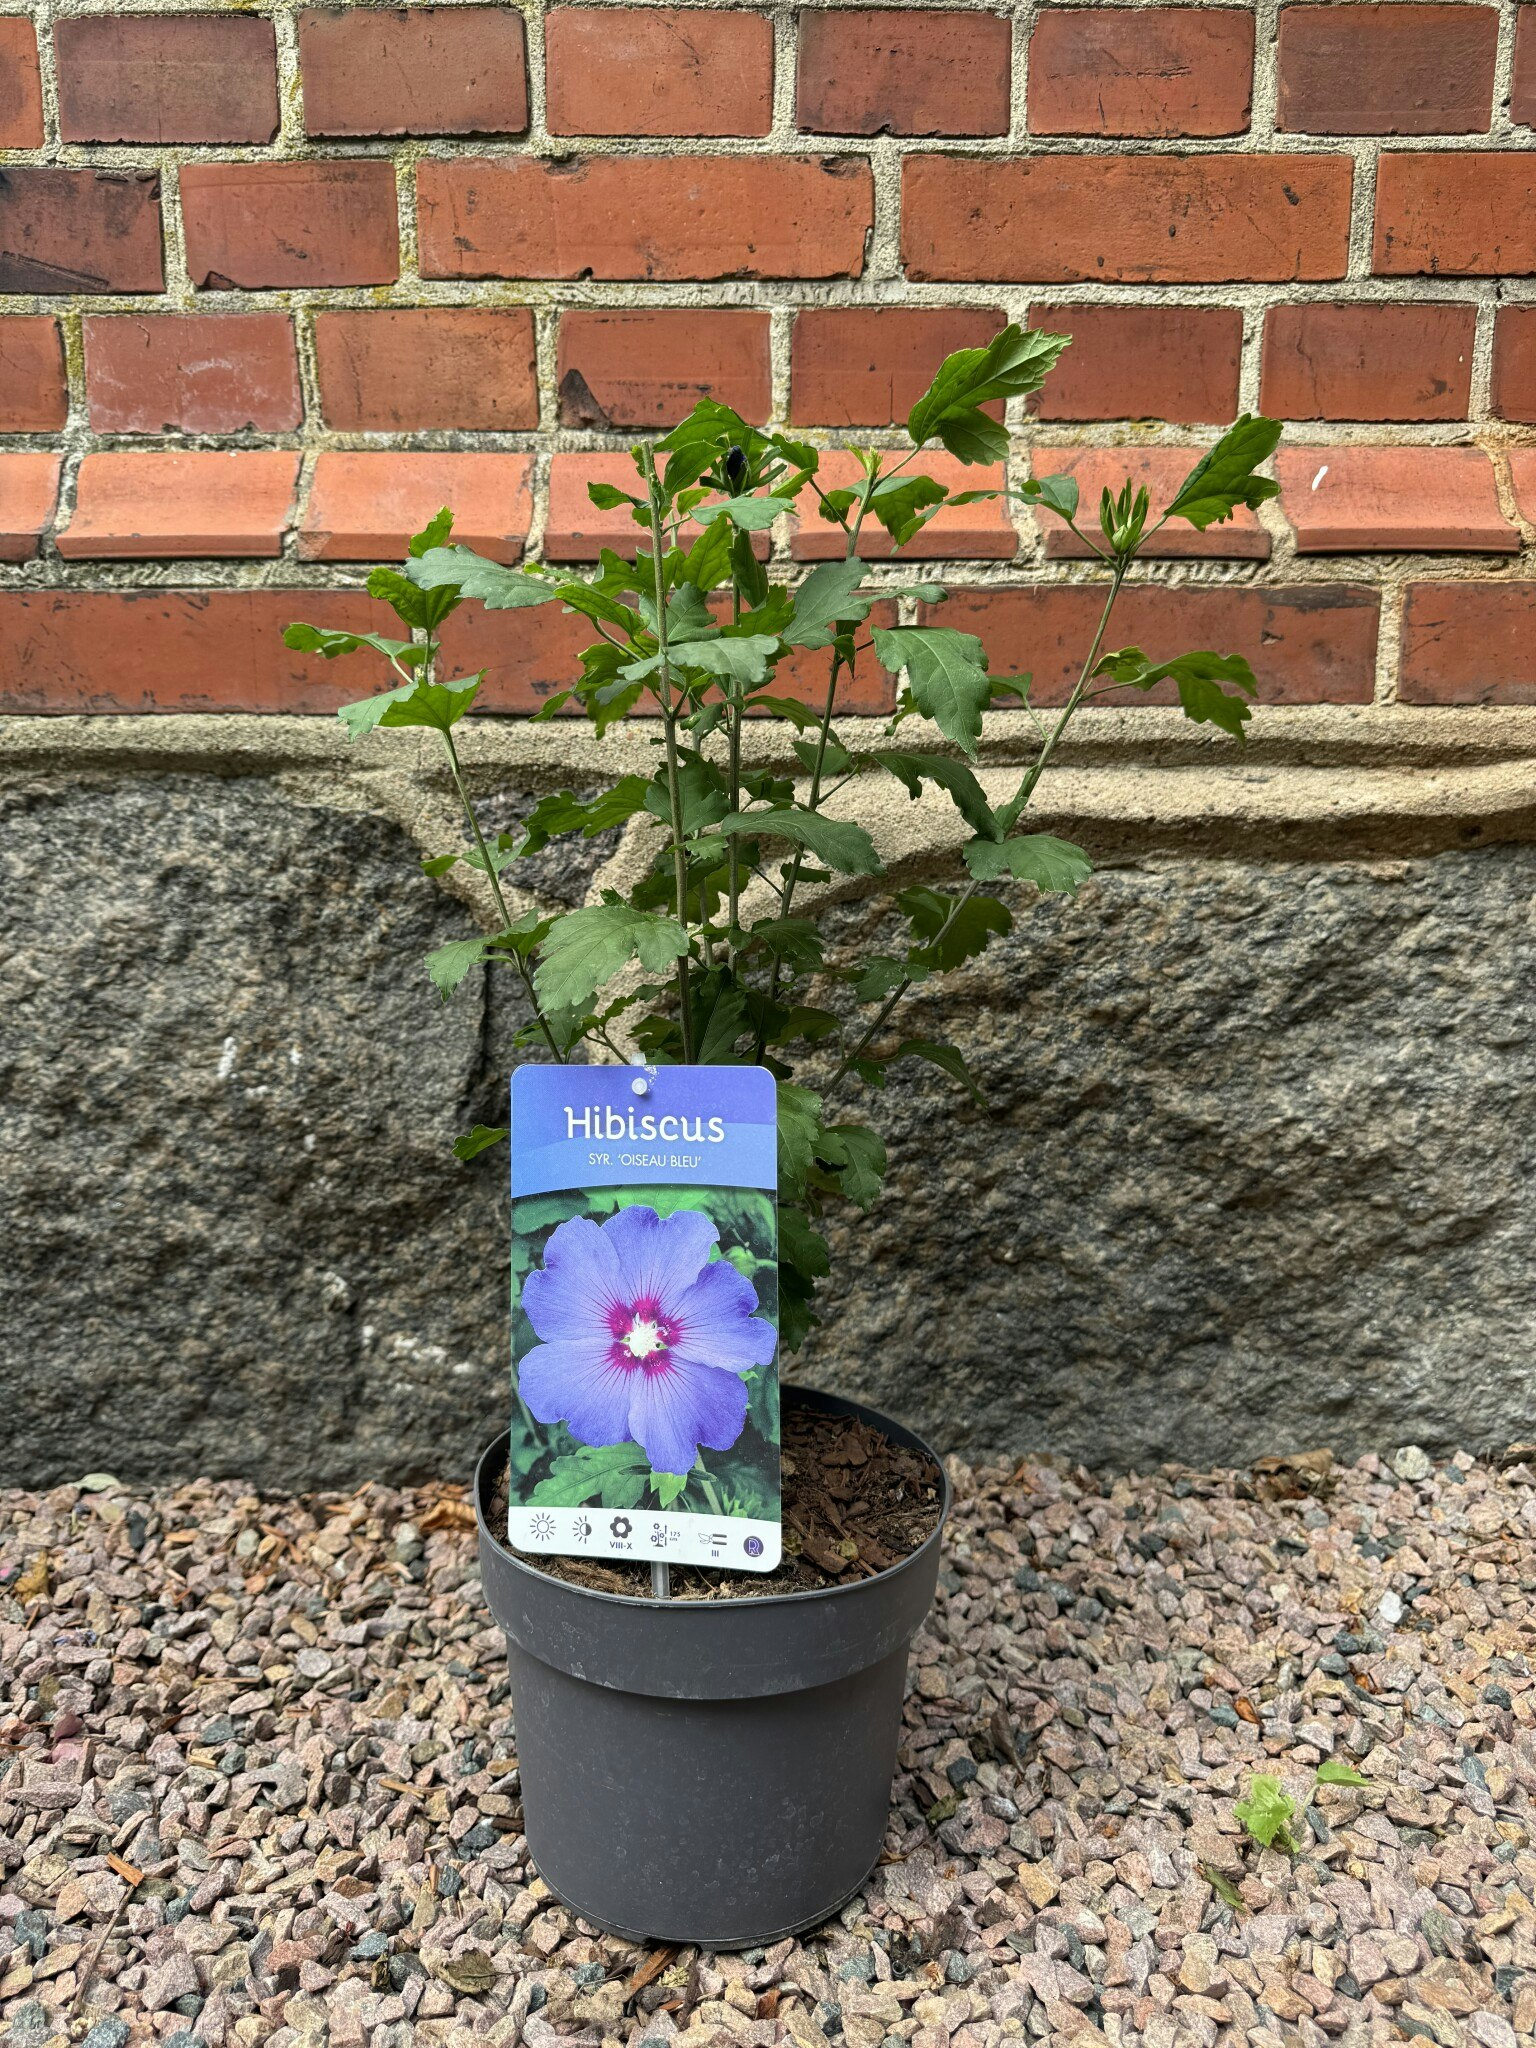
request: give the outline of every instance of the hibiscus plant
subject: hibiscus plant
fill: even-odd
[[[1256,681],[1242,656],[1199,651],[1160,661],[1107,640],[1120,589],[1152,537],[1171,519],[1202,529],[1275,494],[1257,471],[1279,440],[1278,423],[1246,414],[1209,450],[1155,517],[1145,488],[1103,493],[1093,531],[1071,476],[1032,477],[1007,493],[1064,524],[1104,576],[1104,605],[1074,681],[1048,708],[1033,700],[1029,675],[992,675],[981,639],[938,622],[944,587],[865,565],[860,538],[879,529],[897,554],[943,509],[998,493],[952,490],[922,471],[921,452],[936,442],[963,464],[1000,463],[1010,450],[997,405],[1038,390],[1068,338],[1008,325],[989,345],[950,355],[906,421],[907,446],[859,448],[852,485],[824,485],[819,448],[704,400],[666,437],[634,448],[635,488],[590,484],[594,505],[628,509],[637,530],[634,554],[604,548],[593,575],[532,563],[509,569],[452,543],[447,510],[411,542],[405,565],[374,570],[367,586],[400,620],[399,636],[290,626],[287,644],[332,658],[367,647],[389,664],[393,686],[338,713],[354,740],[381,728],[424,727],[438,733],[468,827],[467,845],[423,862],[433,876],[461,861],[484,876],[491,928],[437,949],[425,965],[444,1000],[478,967],[515,975],[530,1013],[518,1041],[542,1059],[767,1065],[779,1081],[780,1332],[794,1350],[815,1321],[811,1299],[830,1262],[821,1226],[837,1203],[873,1204],[886,1168],[884,1143],[848,1100],[880,1089],[897,1062],[924,1059],[976,1092],[960,1050],[895,1028],[909,990],[968,963],[1014,920],[996,885],[1071,892],[1091,873],[1084,851],[1026,826],[1034,791],[1074,716],[1105,694],[1167,685],[1187,715],[1241,739]],[[556,604],[589,620],[595,636],[570,684],[549,697],[538,719],[578,706],[601,734],[634,711],[654,716],[655,773],[624,773],[597,794],[546,793],[516,830],[483,830],[463,777],[454,730],[474,705],[482,678],[445,673],[443,623],[464,603],[497,610]],[[882,856],[860,818],[862,780],[890,776],[915,799],[929,783],[956,805],[967,832],[955,885],[895,889],[896,947],[856,961],[829,957],[822,923],[837,877],[881,887]],[[559,914],[512,892],[518,862],[568,835],[594,836],[638,819],[650,822],[650,861],[633,887]],[[1028,763],[1000,802],[972,768],[992,706],[1010,707],[1027,740]],[[877,734],[835,723],[841,690],[868,661],[899,680],[894,713]],[[830,533],[839,552],[798,578],[765,560],[770,530],[792,518]],[[748,717],[788,723],[795,769],[766,766],[743,743]],[[821,653],[826,677],[809,705],[776,678],[782,663]],[[507,1135],[482,1125],[456,1142],[464,1160]],[[871,611],[904,601],[917,622],[869,625]]]

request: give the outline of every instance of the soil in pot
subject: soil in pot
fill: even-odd
[[[773,1572],[735,1575],[688,1566],[671,1568],[671,1597],[690,1601],[774,1596],[853,1584],[901,1561],[928,1539],[940,1515],[941,1475],[926,1454],[896,1442],[859,1419],[802,1409],[785,1389],[782,1430],[784,1557]],[[597,1591],[648,1599],[652,1596],[650,1566],[515,1551],[520,1561],[557,1579]],[[504,1469],[493,1491],[493,1526],[505,1532],[508,1491]]]

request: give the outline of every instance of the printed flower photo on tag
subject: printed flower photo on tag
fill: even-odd
[[[514,1078],[512,1127],[514,1313],[509,1534],[519,1548],[649,1562],[728,1564],[736,1569],[770,1570],[780,1553],[777,1236],[773,1080],[764,1070],[528,1068]],[[590,1177],[584,1184],[550,1187],[578,1171]]]

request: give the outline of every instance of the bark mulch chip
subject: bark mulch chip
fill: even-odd
[[[1255,1470],[1100,1479],[1045,1459],[948,1468],[956,1496],[934,1612],[917,1639],[884,1857],[860,1895],[821,1930],[740,1956],[645,1950],[600,1934],[554,1902],[529,1864],[503,1645],[482,1604],[470,1505],[459,1487],[262,1499],[235,1482],[133,1490],[102,1473],[40,1493],[0,1492],[0,2048],[141,2048],[557,2048],[671,2048],[1026,2048],[1035,2041],[1075,2048],[1381,2048],[1413,2039],[1459,2048],[1517,2048],[1536,2034],[1536,1452],[1526,1445],[1494,1464],[1406,1448],[1341,1469],[1322,1455],[1264,1460]],[[798,1568],[817,1569],[812,1543],[857,1570],[838,1547],[865,1498],[897,1515],[860,1533],[893,1550],[923,1527],[880,1452],[790,1440]],[[1265,1773],[1293,1800],[1294,1851],[1251,1841],[1234,1811]],[[1349,1765],[1366,1784],[1318,1784],[1323,1762]]]

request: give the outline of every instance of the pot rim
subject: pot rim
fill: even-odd
[[[628,1612],[652,1611],[673,1616],[693,1610],[705,1615],[744,1610],[765,1611],[792,1604],[860,1594],[911,1569],[940,1545],[954,1500],[949,1478],[941,1459],[920,1436],[876,1410],[843,1396],[789,1381],[781,1384],[781,1398],[792,1394],[874,1424],[896,1440],[922,1451],[933,1463],[939,1478],[938,1515],[933,1529],[918,1547],[873,1576],[846,1584],[712,1600],[659,1599],[654,1596],[613,1593],[556,1578],[532,1565],[494,1530],[485,1512],[493,1473],[491,1462],[510,1432],[501,1429],[485,1446],[477,1459],[474,1483],[476,1521],[481,1541],[489,1544],[512,1567],[546,1587],[552,1584],[565,1593],[611,1605]]]

